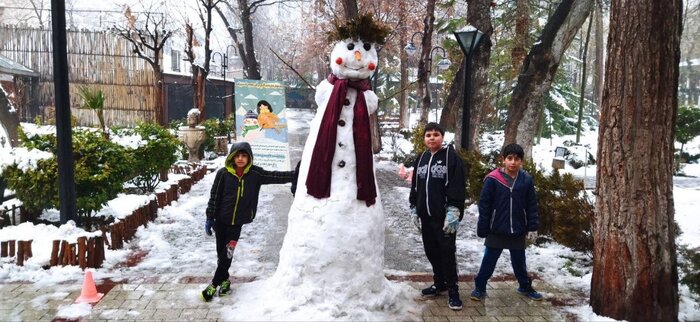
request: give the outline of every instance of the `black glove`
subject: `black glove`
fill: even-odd
[[[205,222],[205,231],[208,236],[212,236],[212,228],[214,224],[214,219],[210,218],[207,218]]]
[[[294,196],[297,188],[297,184],[299,173],[300,165],[301,161],[299,161],[296,166],[294,172],[294,176],[291,187],[291,192]]]

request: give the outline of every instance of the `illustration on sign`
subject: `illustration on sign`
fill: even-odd
[[[288,143],[285,98],[285,87],[283,83],[251,80],[236,80],[236,127],[239,140],[249,142],[253,150],[255,164],[269,170],[286,171],[290,170],[289,151]]]

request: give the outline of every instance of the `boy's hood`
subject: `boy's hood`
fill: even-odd
[[[233,161],[233,156],[239,151],[245,151],[249,156],[249,162],[245,168],[243,173],[247,173],[253,163],[253,156],[252,149],[249,143],[245,142],[237,142],[232,144],[228,155],[225,162],[225,165],[229,172],[236,174],[235,168],[235,164]]]

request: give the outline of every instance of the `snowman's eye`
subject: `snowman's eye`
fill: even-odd
[[[364,43],[364,46],[363,46],[366,51],[369,51],[371,48],[371,44],[369,43]]]
[[[355,46],[354,43],[348,43],[347,45],[347,49],[349,50],[353,50]]]

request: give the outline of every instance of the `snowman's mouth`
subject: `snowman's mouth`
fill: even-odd
[[[361,71],[359,70],[363,69],[363,67],[351,68],[353,67],[346,66],[346,68],[356,71]]]

